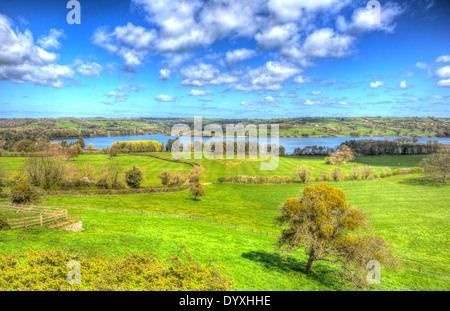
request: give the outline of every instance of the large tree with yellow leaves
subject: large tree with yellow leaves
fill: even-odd
[[[306,267],[307,272],[311,271],[315,261],[325,261],[340,265],[339,275],[345,279],[350,281],[356,286],[365,284],[365,277],[368,273],[367,266],[370,261],[375,260],[388,269],[395,267],[397,263],[388,244],[383,237],[374,236],[370,234],[371,229],[366,222],[366,215],[346,202],[346,194],[341,190],[322,183],[315,187],[306,187],[301,198],[288,198],[281,209],[281,216],[277,218],[277,222],[284,227],[278,242],[279,247],[287,251],[294,251],[302,246],[309,257]]]

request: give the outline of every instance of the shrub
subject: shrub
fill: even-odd
[[[333,170],[331,174],[333,182],[334,181],[340,181],[344,179],[345,178],[345,174],[341,169],[337,168]]]
[[[323,170],[320,173],[320,179],[323,181],[331,181],[331,173],[329,171]]]
[[[361,175],[361,170],[359,166],[355,164],[349,172],[350,179],[355,180],[357,180]]]
[[[294,169],[293,174],[294,178],[298,179],[301,183],[305,183],[310,180],[311,171],[310,167],[309,167],[305,165],[299,165]]]
[[[143,179],[143,176],[142,171],[134,166],[133,167],[133,168],[129,170],[125,173],[125,178],[127,185],[131,188],[139,188],[141,183]]]
[[[392,174],[392,169],[388,167],[384,167],[382,170],[381,175],[380,173],[380,177],[387,177],[392,176],[393,172]]]
[[[8,224],[8,220],[6,216],[1,213],[0,214],[0,231],[3,230],[5,230],[10,229],[10,225]]]
[[[227,180],[226,179],[225,177],[219,177],[218,180],[218,182],[222,184],[223,183]]]
[[[371,166],[365,165],[362,170],[362,174],[363,178],[367,180],[372,179],[376,177],[376,173],[375,169]]]
[[[7,282],[0,282],[0,291],[12,290],[61,291],[134,291],[223,291],[234,290],[235,286],[224,267],[213,261],[206,264],[195,261],[187,251],[182,250],[177,254],[166,259],[160,259],[155,253],[137,254],[127,254],[123,257],[113,256],[109,258],[73,256],[66,252],[54,251],[36,251],[30,250],[26,253],[18,255],[6,255],[0,254],[0,267],[2,267],[2,280],[11,280]],[[81,273],[81,284],[68,284],[67,276],[71,269],[66,266],[71,259],[79,262],[82,268]]]
[[[40,201],[40,193],[38,189],[34,187],[29,185],[30,184],[26,181],[25,181],[11,188],[10,197],[11,202],[17,204],[21,204],[36,203]]]

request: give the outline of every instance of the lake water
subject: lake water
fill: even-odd
[[[287,154],[293,153],[295,148],[300,147],[312,146],[314,145],[334,148],[338,146],[342,143],[349,140],[373,139],[380,140],[384,140],[386,137],[280,137],[279,140],[279,144],[285,147],[285,150]],[[119,141],[128,141],[151,140],[166,144],[169,139],[175,139],[175,136],[168,136],[160,134],[153,134],[149,135],[124,136],[104,137],[84,138],[86,146],[91,143],[97,148],[101,149],[104,147],[111,147],[112,143]],[[418,137],[418,143],[425,143],[430,140],[436,140],[441,143],[446,144],[450,144],[450,138],[440,138]],[[211,139],[211,141],[216,140],[220,140],[220,138],[204,138],[203,141],[206,142]],[[75,142],[79,139],[66,139],[68,143]],[[388,137],[390,141],[399,137]],[[61,140],[52,140],[52,142],[61,142]],[[270,143],[270,139],[268,139],[268,143]],[[247,142],[248,138],[246,138]]]

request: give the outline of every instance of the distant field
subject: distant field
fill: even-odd
[[[38,227],[6,231],[1,234],[0,253],[9,253],[14,251],[25,252],[29,247],[33,249],[56,249],[83,255],[109,256],[113,254],[122,255],[126,252],[146,252],[151,250],[163,257],[175,253],[184,243],[195,259],[205,262],[211,258],[215,258],[228,269],[239,290],[341,290],[346,288],[339,286],[331,273],[335,270],[328,263],[318,262],[309,276],[303,273],[307,258],[301,250],[283,259],[273,246],[276,238],[251,233],[200,221],[147,215],[139,212],[185,213],[257,230],[278,234],[273,222],[280,206],[287,198],[298,195],[305,186],[297,184],[279,185],[254,185],[218,184],[205,187],[207,196],[197,202],[192,200],[187,191],[176,193],[118,196],[63,196],[46,198],[42,204],[57,206],[69,206],[69,212],[81,213],[85,230],[79,233],[67,232],[57,232]],[[369,221],[377,234],[383,236],[399,251],[403,268],[398,272],[381,271],[382,283],[373,290],[450,290],[450,260],[448,256],[448,224],[450,220],[449,185],[433,185],[421,182],[418,175],[402,175],[378,180],[351,182],[329,183],[346,191],[348,202],[369,213]]]
[[[145,156],[123,155],[116,156],[113,160],[118,162],[123,172],[135,166],[142,168],[145,173],[145,178],[141,185],[144,187],[155,185],[160,185],[160,182],[157,176],[160,171],[165,170],[176,171],[180,170],[188,172],[192,169],[192,166],[186,164],[167,161]],[[109,160],[109,155],[101,154],[97,155],[81,155],[71,160],[80,168],[82,167],[83,163],[89,163],[100,173],[103,164],[107,164]],[[19,157],[0,157],[0,167],[8,174],[12,173],[12,172],[21,168],[26,162],[27,158]]]
[[[145,187],[153,185],[160,185],[160,181],[157,176],[160,171],[165,170],[176,171],[180,170],[188,172],[192,169],[192,166],[186,164],[167,161],[145,156],[123,155],[117,155],[113,160],[118,162],[121,167],[123,172],[135,166],[141,168],[145,173],[145,178],[141,185],[141,186]],[[99,172],[101,169],[103,164],[107,164],[109,160],[109,155],[80,155],[80,156],[72,159],[80,169],[84,163],[91,163]]]
[[[279,158],[279,164],[277,170],[261,170],[261,160],[251,160],[227,159],[219,160],[197,159],[186,160],[201,164],[204,168],[201,177],[202,182],[217,182],[218,177],[223,177],[227,178],[240,175],[255,176],[287,176],[292,177],[292,173],[295,167],[299,165],[306,165],[312,167],[312,178],[320,176],[320,171],[325,170],[330,172],[336,168],[340,168],[347,173],[356,163],[361,167],[365,165],[371,165],[379,174],[384,167],[390,167],[393,169],[402,168],[417,167],[424,156],[422,155],[413,155],[411,156],[386,156],[360,157],[356,158],[355,162],[351,162],[345,165],[327,165],[324,160],[325,156],[283,156]],[[168,157],[173,157],[169,151],[164,153],[154,153]]]

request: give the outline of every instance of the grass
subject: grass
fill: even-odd
[[[276,170],[261,170],[261,164],[262,160],[238,159],[224,159],[220,160],[197,159],[187,160],[201,164],[204,168],[201,178],[202,182],[217,182],[219,177],[223,177],[227,178],[240,175],[255,176],[264,176],[268,177],[276,175],[292,177],[292,173],[295,167],[299,165],[306,165],[312,168],[311,177],[314,178],[319,177],[322,170],[330,172],[336,168],[340,168],[347,174],[356,163],[360,166],[369,165],[373,166],[379,175],[384,167],[390,167],[393,169],[402,168],[417,167],[424,156],[422,155],[413,155],[411,156],[386,156],[360,157],[356,158],[355,162],[351,162],[345,165],[327,165],[324,160],[325,156],[283,156],[279,158],[279,164]],[[156,153],[168,157],[172,157],[171,153]]]
[[[192,166],[186,164],[167,161],[145,156],[125,155],[121,154],[114,157],[114,161],[118,162],[122,170],[122,172],[135,166],[141,168],[145,172],[144,176],[145,178],[141,185],[143,187],[155,185],[160,185],[160,181],[157,176],[160,171],[165,170],[176,171],[181,170],[187,172],[191,170]],[[100,172],[103,164],[109,161],[109,155],[103,154],[99,154],[97,155],[81,155],[72,159],[75,165],[81,169],[84,163],[91,163],[98,173]],[[8,175],[22,167],[28,158],[22,157],[0,157],[0,168]]]
[[[29,247],[36,249],[55,249],[106,256],[128,252],[143,252],[154,250],[163,257],[174,252],[184,243],[197,260],[205,261],[214,257],[227,267],[239,290],[328,290],[343,289],[332,276],[333,267],[326,263],[315,264],[313,275],[305,275],[303,271],[306,261],[305,255],[300,251],[283,259],[273,246],[275,238],[198,221],[168,217],[158,217],[139,213],[142,209],[148,212],[160,212],[168,214],[185,213],[234,224],[244,227],[277,233],[272,221],[278,213],[278,207],[288,198],[299,194],[305,185],[292,184],[284,185],[247,185],[219,184],[206,186],[206,197],[197,202],[192,200],[188,192],[142,195],[77,197],[71,196],[50,197],[43,201],[45,205],[70,206],[69,212],[81,213],[85,231],[78,233],[54,231],[41,227],[2,232],[0,236],[0,252],[25,251]],[[382,271],[383,281],[375,290],[449,290],[450,261],[448,255],[448,224],[450,220],[448,193],[450,185],[433,185],[422,182],[418,175],[405,175],[369,181],[330,183],[346,191],[348,202],[369,213],[369,222],[375,229],[376,234],[384,236],[399,252],[403,268],[397,272]]]
[[[167,161],[145,156],[126,155],[121,154],[114,157],[113,160],[118,162],[123,172],[128,169],[130,169],[134,166],[141,168],[145,172],[144,176],[145,178],[140,186],[145,187],[153,185],[161,185],[160,181],[157,176],[160,171],[165,170],[176,171],[180,170],[188,172],[192,169],[192,166],[186,164]],[[96,170],[100,171],[104,162],[105,164],[109,161],[109,155],[81,155],[71,160],[80,168],[82,167],[83,163],[91,163]]]

